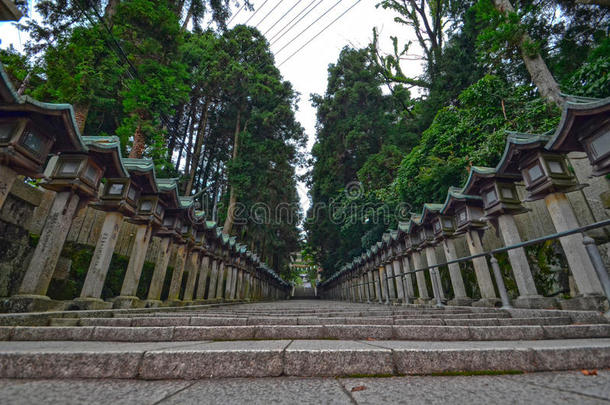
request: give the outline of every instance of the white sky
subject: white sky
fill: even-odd
[[[297,118],[304,127],[308,136],[308,152],[315,141],[315,110],[308,99],[311,93],[323,94],[326,88],[328,64],[336,62],[341,49],[345,46],[364,47],[372,41],[372,29],[377,26],[382,51],[391,52],[390,36],[398,36],[400,45],[409,40],[416,42],[412,30],[393,21],[394,13],[375,6],[379,0],[361,0],[356,4],[357,0],[319,0],[312,3],[312,0],[258,0],[253,0],[254,12],[243,10],[232,20],[231,25],[245,23],[253,15],[248,24],[255,26],[264,33],[268,30],[267,38],[271,38],[303,9],[317,5],[309,14],[295,25],[281,38],[272,40],[271,50],[275,53],[277,64],[281,63],[348,9],[355,4],[355,6],[305,47],[280,66],[281,73],[301,95],[297,113]],[[27,34],[19,32],[12,23],[0,23],[0,47],[5,48],[11,45],[20,50],[27,39]],[[421,63],[417,61],[404,62],[403,69],[407,75],[417,75],[421,70]],[[299,184],[298,189],[301,202],[304,212],[309,208],[309,201],[305,184]],[[296,6],[273,29],[269,30],[292,6]],[[309,29],[305,29],[320,17]],[[412,49],[417,52],[415,43]],[[280,49],[290,43],[286,48]],[[326,15],[320,18],[327,11]]]

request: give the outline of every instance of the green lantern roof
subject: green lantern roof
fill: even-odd
[[[441,213],[445,215],[451,214],[452,206],[455,202],[471,201],[478,202],[482,202],[482,197],[474,195],[464,194],[460,188],[454,187],[450,187],[448,191],[446,199],[442,209],[441,208]]]
[[[93,157],[99,165],[105,169],[104,176],[110,178],[125,178],[130,176],[122,161],[119,138],[114,136],[97,136],[93,137],[81,137],[89,150],[89,155]]]
[[[150,193],[157,193],[159,192],[157,184],[157,180],[153,161],[148,159],[122,158],[123,165],[127,168],[132,178],[142,189],[143,193],[147,194]]]
[[[443,204],[429,203],[425,203],[423,207],[422,212],[420,216],[420,223],[425,223],[430,221],[434,216],[440,212],[443,207]]]
[[[583,151],[584,149],[578,140],[578,136],[583,126],[594,127],[606,120],[610,111],[610,97],[601,99],[567,96],[567,101],[564,105],[560,122],[551,138],[545,146],[548,150],[565,152]]]
[[[513,160],[518,151],[529,150],[534,150],[538,148],[543,148],[546,143],[551,139],[551,131],[544,134],[532,134],[516,132],[506,131],[508,134],[504,151],[502,156],[496,168],[496,172],[500,175],[520,175],[520,171],[518,169],[518,162]]]
[[[15,90],[2,64],[0,62],[0,116],[5,112],[9,112],[13,113],[18,112],[24,113],[35,121],[43,122],[51,130],[56,137],[54,145],[51,149],[51,153],[68,152],[77,152],[86,153],[88,149],[81,136],[80,132],[76,123],[74,111],[70,104],[48,103],[38,101],[26,95],[19,95]]]

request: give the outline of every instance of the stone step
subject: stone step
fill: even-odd
[[[452,326],[412,325],[406,326],[392,325],[279,325],[215,326],[142,326],[138,327],[100,326],[68,327],[0,327],[0,341],[106,341],[129,342],[163,342],[216,340],[277,339],[338,339],[343,340],[366,339],[382,340],[437,341],[479,341],[572,339],[589,338],[610,338],[610,325],[600,324],[596,325],[560,325],[492,326]]]
[[[573,321],[568,317],[513,318],[493,318],[489,317],[483,318],[408,318],[394,319],[390,317],[327,318],[306,317],[292,318],[260,317],[240,318],[211,317],[203,316],[193,316],[191,317],[141,317],[109,318],[82,318],[77,324],[73,318],[64,324],[64,319],[51,320],[50,326],[177,326],[233,326],[256,325],[321,325],[344,324],[377,325],[445,325],[484,326],[509,325],[536,325],[569,324]]]
[[[483,371],[541,371],[610,368],[610,339],[574,339],[565,340],[469,342],[402,341],[286,340],[260,341],[127,343],[105,342],[0,342],[0,378],[45,378],[56,379],[77,378],[158,379],[202,379],[228,377],[322,376],[408,375],[464,371],[468,372]]]

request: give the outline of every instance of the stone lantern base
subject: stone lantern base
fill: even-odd
[[[604,312],[608,310],[608,303],[605,297],[601,295],[581,295],[568,299],[562,299],[558,300],[560,305],[561,309],[566,310],[589,310],[600,311]]]
[[[147,308],[154,308],[163,307],[165,306],[163,301],[159,300],[154,300],[150,299],[144,301],[144,307]]]
[[[502,303],[500,299],[498,298],[482,298],[477,301],[472,302],[471,306],[476,307],[501,307]]]
[[[81,310],[104,310],[113,308],[113,302],[107,302],[103,300],[98,298],[84,297],[80,297],[71,301],[68,305],[68,309],[72,310],[76,309]]]
[[[470,298],[466,297],[456,297],[456,298],[449,300],[447,304],[450,306],[471,306],[474,300]]]
[[[556,299],[551,297],[533,296],[520,296],[513,300],[512,299],[512,303],[515,308],[540,309],[558,309],[559,305]]]
[[[24,294],[22,295],[15,295],[6,300],[4,305],[7,311],[16,313],[29,312],[61,311],[65,309],[66,303],[62,301],[53,300],[46,296],[40,295],[28,295]]]
[[[182,307],[187,305],[189,304],[185,301],[177,299],[172,299],[174,300],[167,300],[163,302],[162,306],[178,307]]]
[[[144,308],[145,304],[142,300],[135,296],[119,296],[113,299],[113,308],[116,309],[143,308]]]

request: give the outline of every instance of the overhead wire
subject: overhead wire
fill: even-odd
[[[296,21],[294,24],[290,25],[298,16],[294,18],[279,31],[273,37],[269,39],[271,45],[275,44],[278,41],[294,28],[308,15],[321,4],[324,0],[319,0],[318,2]],[[301,13],[305,11],[310,5],[317,0],[313,0]],[[288,27],[287,31],[283,31],[283,30]]]
[[[263,37],[264,36],[271,30],[288,14],[299,4],[304,0],[299,0],[287,11],[270,27],[263,33]],[[311,2],[313,3],[315,0]]]
[[[265,19],[283,2],[280,0],[257,24],[254,24],[254,26],[258,28],[263,21],[265,21]]]
[[[281,66],[294,56],[314,40],[320,35],[327,29],[351,10],[352,9],[359,3],[361,2],[361,0],[357,0],[353,5],[346,10],[330,23],[319,32],[296,51],[287,58],[282,61],[278,66],[278,68]]]
[[[338,0],[334,5],[327,10],[298,34],[275,53],[276,55],[278,54],[298,38],[324,17],[331,11],[340,4],[343,0]]]
[[[239,14],[244,8],[246,6],[246,2],[244,0],[244,3],[242,5],[235,14],[231,17],[227,23],[228,26]]]
[[[255,10],[255,12],[247,19],[243,25],[248,25],[248,24],[253,17],[262,9],[269,0],[265,0],[261,6]]]

